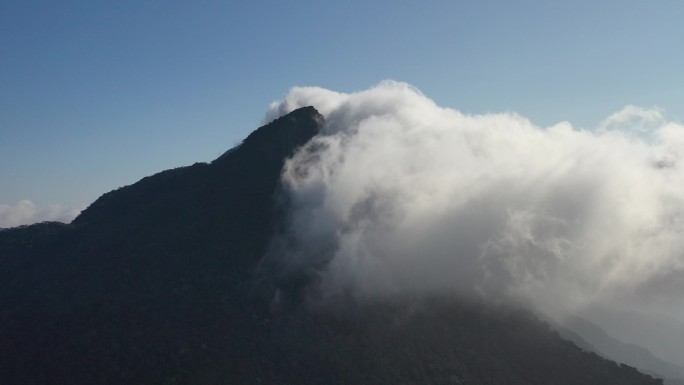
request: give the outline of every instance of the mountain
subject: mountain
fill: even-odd
[[[609,325],[611,334],[618,340],[638,345],[648,349],[655,355],[684,368],[684,358],[681,353],[681,348],[684,344],[684,323],[674,318],[651,312],[639,312],[619,310],[611,307],[603,306],[594,306],[584,310],[579,316],[590,321],[595,324],[607,328]]]
[[[664,360],[656,356],[648,350],[640,346],[620,341],[611,336],[598,326],[582,318],[574,317],[567,320],[559,331],[563,337],[567,338],[583,348],[595,352],[604,357],[633,366],[646,373],[650,373],[666,379],[665,384],[681,383],[684,376],[684,368]]]
[[[285,223],[287,196],[280,191],[279,176],[286,159],[319,132],[323,118],[313,107],[301,108],[262,127],[214,161],[165,171],[103,195],[69,224],[49,222],[0,231],[0,379],[9,384],[429,384],[658,384],[662,381],[578,348],[530,313],[514,307],[497,306],[452,298],[397,299],[390,301],[361,301],[343,298],[316,305],[294,299],[289,307],[273,313],[269,307],[274,292],[302,289],[306,280],[283,282],[254,274],[272,236]]]

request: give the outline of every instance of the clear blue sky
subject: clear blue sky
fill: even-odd
[[[294,85],[316,85],[340,91],[363,90],[386,78],[410,82],[439,104],[472,113],[515,111],[542,126],[569,119],[576,127],[592,127],[611,113],[628,104],[663,107],[671,119],[684,121],[684,1],[371,1],[99,1],[57,1],[5,0],[0,5],[0,205],[29,199],[39,207],[54,203],[69,207],[87,205],[103,193],[164,169],[211,160],[230,148],[258,126],[269,103],[283,96]]]

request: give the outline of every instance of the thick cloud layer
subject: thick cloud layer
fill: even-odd
[[[7,204],[0,204],[0,228],[6,228],[46,221],[57,221],[66,223],[70,222],[80,213],[81,209],[68,209],[58,205],[51,205],[43,209],[38,208],[34,203],[29,200],[22,200],[13,205]]]
[[[266,118],[274,118],[302,106],[313,105],[326,117],[325,130],[288,162],[282,177],[293,204],[288,248],[280,253],[280,262],[291,269],[316,265],[322,296],[333,296],[342,291],[360,296],[448,293],[511,296],[530,302],[543,311],[554,314],[603,302],[632,309],[663,311],[681,303],[684,282],[684,126],[666,121],[662,110],[629,106],[606,119],[595,131],[576,129],[566,121],[544,129],[513,113],[469,115],[438,105],[410,85],[385,81],[372,89],[352,94],[343,94],[316,87],[293,88],[283,101],[273,104]]]

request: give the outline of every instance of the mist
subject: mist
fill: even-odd
[[[313,105],[326,119],[322,132],[293,156],[284,167],[282,181],[291,206],[286,248],[279,242],[279,264],[289,271],[314,266],[317,295],[326,299],[346,292],[358,297],[421,295],[462,295],[521,301],[554,318],[604,306],[622,311],[657,314],[682,320],[681,306],[684,283],[684,173],[681,166],[684,149],[684,126],[668,120],[662,109],[628,106],[610,116],[595,129],[578,129],[567,121],[543,128],[514,113],[471,115],[438,105],[414,87],[404,83],[386,81],[366,91],[344,94],[316,87],[294,87],[282,101],[274,102],[266,115],[267,121],[303,106]]]

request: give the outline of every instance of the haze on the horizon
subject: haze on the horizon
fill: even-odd
[[[3,54],[0,75],[0,212],[0,227],[51,219],[66,220],[104,193],[164,169],[211,160],[240,141],[259,124],[264,108],[294,85],[314,85],[345,92],[360,91],[384,79],[397,79],[417,86],[439,104],[467,113],[515,112],[544,127],[568,120],[577,128],[593,129],[611,114],[628,105],[662,108],[674,122],[684,116],[682,93],[684,53],[681,49],[683,3],[679,1],[599,1],[550,2],[538,0],[466,2],[441,1],[249,2],[208,1],[199,3],[160,2],[7,1],[0,4],[0,44]]]
[[[301,149],[285,166],[282,179],[293,204],[286,246],[270,254],[277,264],[293,271],[308,266],[320,266],[316,297],[324,299],[350,293],[361,298],[444,294],[471,295],[488,298],[514,298],[558,320],[571,315],[593,316],[592,310],[601,310],[605,315],[593,317],[610,332],[624,330],[626,324],[638,320],[637,332],[653,337],[642,344],[681,366],[684,349],[662,350],[653,325],[669,324],[670,340],[683,340],[684,236],[684,125],[668,120],[665,110],[627,106],[606,118],[595,131],[584,130],[564,121],[544,128],[515,113],[471,115],[439,105],[407,83],[387,81],[364,91],[349,94],[316,87],[294,87],[282,101],[272,103],[266,121],[303,106],[313,105],[327,118],[322,133]],[[614,314],[632,315],[610,320],[605,314]]]

